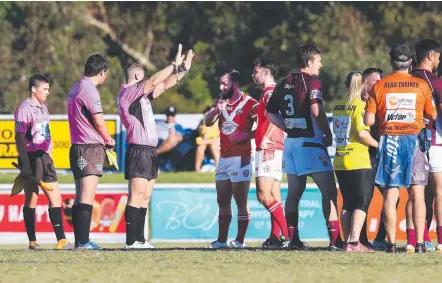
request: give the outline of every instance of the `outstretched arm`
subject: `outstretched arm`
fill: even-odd
[[[151,77],[146,83],[145,86],[145,92],[149,91],[149,90],[163,82],[181,65],[185,56],[181,55],[182,51],[182,46],[183,45],[179,44],[177,53],[174,61],[170,65],[163,69],[157,72],[153,75]]]
[[[171,88],[177,84],[187,73],[188,70],[190,70],[192,61],[194,54],[192,50],[188,50],[190,51],[187,54],[186,59],[183,64],[180,68],[175,74],[173,73],[168,76],[164,81],[155,86],[154,90],[152,94],[153,98],[155,99],[167,90]]]

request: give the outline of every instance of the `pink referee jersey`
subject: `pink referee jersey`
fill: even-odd
[[[37,104],[30,98],[27,99],[20,103],[20,104],[15,111],[14,115],[15,125],[15,133],[25,133],[26,151],[31,152],[41,150],[48,153],[52,152],[52,143],[49,124],[49,113],[47,107],[43,104]]]
[[[68,115],[71,144],[100,144],[104,145],[104,139],[99,134],[93,121],[93,115],[100,113],[103,113],[100,97],[98,90],[91,80],[84,76],[81,80],[74,85],[69,93],[68,100]]]
[[[151,104],[148,96],[153,92],[154,88],[145,93],[144,89],[146,81],[143,81],[129,86],[125,85],[121,85],[118,101],[118,106],[119,114],[123,124],[127,131],[126,141],[130,144],[144,145],[156,147],[158,143],[158,136],[154,117]]]

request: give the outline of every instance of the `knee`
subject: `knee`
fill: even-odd
[[[269,204],[273,201],[273,198],[270,192],[265,192],[261,190],[257,190],[257,198],[259,202],[265,206]]]
[[[250,214],[250,211],[247,205],[243,206],[238,206],[238,215],[246,215]]]
[[[228,199],[224,197],[217,197],[217,202],[219,206],[220,210],[226,208],[230,209],[231,205],[231,200]]]

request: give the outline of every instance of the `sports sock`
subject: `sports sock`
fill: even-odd
[[[219,215],[219,231],[218,242],[222,243],[226,243],[227,241],[228,236],[228,232],[230,224],[232,217],[231,215]]]
[[[272,217],[272,236],[276,238],[277,239],[279,239],[279,234],[281,230],[283,236],[288,239],[288,232],[287,223],[285,219],[283,211],[280,204],[275,200],[270,204],[267,208]],[[281,228],[279,229],[275,228],[273,230],[274,224],[276,224],[275,226]],[[273,218],[274,220],[277,223],[273,223]]]
[[[271,232],[269,238],[271,240],[279,240],[279,236],[281,231],[277,221],[276,221],[275,217],[271,214]]]
[[[66,239],[63,227],[62,214],[61,207],[53,207],[48,209],[49,217],[56,235],[57,241],[61,240],[62,239]]]
[[[327,226],[331,243],[335,244],[335,245],[340,243],[342,241],[340,237],[340,232],[339,221],[337,220],[333,220],[335,221],[327,221]]]
[[[79,229],[77,224],[76,224],[78,220],[78,205],[76,204],[72,206],[72,227],[73,227],[75,243],[77,243],[78,239],[78,229]]]
[[[431,242],[431,238],[429,237],[429,233],[428,228],[427,221],[425,221],[424,232],[424,241],[429,242]]]
[[[137,222],[136,240],[139,242],[144,243],[145,243],[144,231],[145,225],[145,221],[147,212],[147,208],[140,207],[139,214]]]
[[[137,230],[139,214],[139,208],[134,207],[127,205],[125,211],[126,232],[126,244],[129,246],[133,245],[136,240],[137,236]]]
[[[89,234],[91,225],[92,211],[92,205],[87,204],[83,203],[79,203],[78,206],[77,217],[78,219],[76,223],[76,226],[78,225],[78,229],[77,227],[78,232],[77,236],[78,238],[78,242],[81,244],[85,244],[89,242]]]
[[[247,230],[250,220],[250,214],[246,214],[248,215],[238,215],[238,231],[236,239],[235,239],[237,242],[244,243],[244,241]]]
[[[438,240],[438,244],[442,244],[442,226],[437,226],[437,230],[436,233],[437,231]]]
[[[288,229],[288,236],[291,242],[294,243],[300,243],[301,241],[299,237],[298,224],[298,212],[294,212],[292,213],[288,213],[286,216],[287,223]]]
[[[35,208],[30,208],[27,206],[23,206],[23,216],[25,224],[25,226],[29,241],[36,241],[35,222]]]
[[[416,233],[415,229],[411,229],[407,228],[406,230],[407,240],[407,245],[413,245],[411,246],[416,247]]]

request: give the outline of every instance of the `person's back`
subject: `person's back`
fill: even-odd
[[[145,80],[131,85],[121,85],[120,92],[118,98],[118,105],[119,115],[123,124],[127,131],[127,135],[126,139],[129,144],[147,145],[149,146],[156,147],[158,143],[158,136],[151,104],[147,94],[146,96],[145,86],[146,82]],[[149,95],[153,90],[148,93]]]
[[[380,135],[404,136],[405,135],[418,135],[420,131],[424,128],[423,114],[431,115],[433,111],[434,107],[432,103],[431,92],[426,82],[421,79],[413,77],[409,74],[399,73],[394,73],[385,77],[376,83],[371,91],[369,99],[367,103],[367,111],[375,113],[379,121],[379,131]]]
[[[380,126],[380,138],[377,157],[377,169],[375,181],[378,186],[383,188],[385,224],[388,239],[387,252],[396,253],[396,204],[399,194],[399,188],[407,188],[410,195],[409,201],[407,205],[407,229],[416,228],[416,248],[407,246],[407,251],[420,253],[425,252],[423,237],[425,222],[425,212],[424,189],[428,182],[428,171],[429,167],[427,155],[427,144],[424,117],[430,120],[430,125],[436,117],[436,113],[430,89],[426,82],[409,74],[413,55],[408,46],[401,44],[395,44],[389,54],[393,73],[377,82],[373,87],[370,93],[363,121],[369,126],[374,125],[377,116]],[[412,208],[412,213],[408,212]]]
[[[355,99],[352,104],[347,106],[347,99],[344,98],[339,100],[333,110],[333,130],[336,137],[336,155],[334,161],[334,170],[351,170],[371,167],[368,151],[368,146],[361,142],[357,132],[363,129],[370,131],[368,127],[363,123],[363,112],[365,108],[365,103],[359,98]]]

